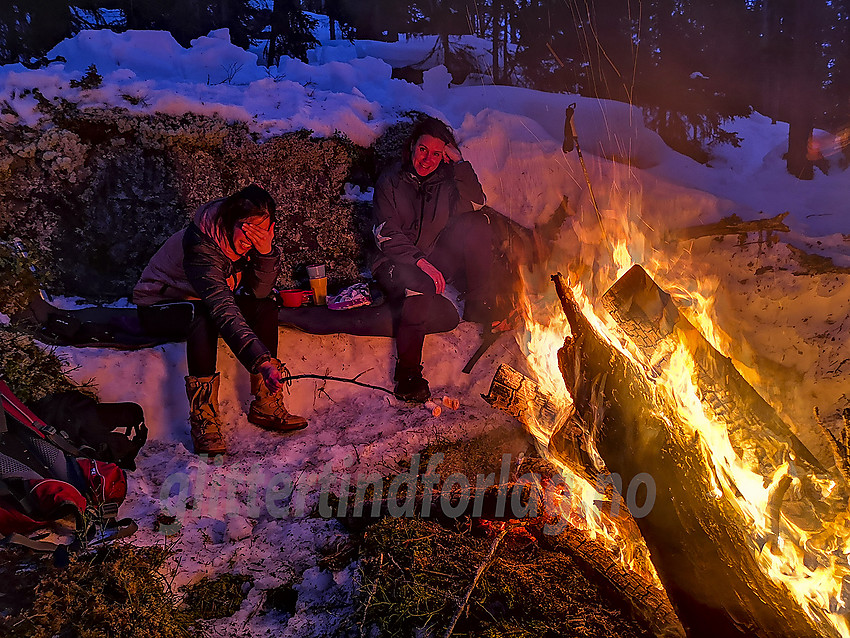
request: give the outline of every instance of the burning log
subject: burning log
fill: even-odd
[[[798,458],[803,460],[817,471],[826,472],[815,456],[807,449],[775,411],[747,382],[737,370],[729,358],[722,355],[708,341],[678,310],[669,294],[662,290],[639,265],[635,265],[606,292],[602,299],[602,305],[617,322],[620,327],[656,367],[667,362],[676,344],[684,343],[694,360],[697,369],[694,379],[702,401],[712,412],[715,418],[726,425],[734,448],[739,455],[759,467],[763,476],[772,473],[784,460],[783,444],[791,447]],[[765,434],[772,443],[772,454],[764,454]]]
[[[665,592],[650,582],[631,571],[615,558],[599,541],[591,540],[585,532],[567,525],[563,532],[557,536],[540,538],[542,544],[555,550],[567,553],[577,562],[591,579],[604,585],[606,589],[616,595],[630,608],[633,615],[646,623],[653,635],[665,638],[684,638],[685,632]]]
[[[815,407],[814,414],[816,423],[827,438],[835,460],[836,466],[845,482],[846,485],[850,486],[850,409],[846,408],[842,411],[843,422],[843,426],[838,438],[829,430],[820,418],[819,410]]]
[[[605,483],[608,503],[598,502],[611,514],[612,501],[620,497],[614,491],[612,482],[606,480],[607,473],[604,467],[598,467],[588,451],[585,427],[576,421],[575,412],[561,401],[541,390],[538,383],[505,364],[501,364],[496,372],[487,395],[481,395],[492,406],[510,414],[530,429],[540,429],[551,432],[547,453],[593,484]],[[558,535],[538,535],[539,542],[546,547],[569,554],[579,564],[590,579],[598,583],[629,607],[634,617],[641,619],[651,630],[653,635],[666,638],[683,637],[684,631],[667,596],[651,581],[623,565],[603,543],[591,539],[586,531],[567,524]],[[638,536],[639,532],[626,507],[617,507],[617,515],[611,519],[625,536]]]
[[[605,470],[595,464],[588,450],[585,428],[575,420],[576,415],[571,406],[566,405],[555,397],[541,390],[539,384],[506,364],[500,364],[495,374],[487,395],[481,397],[493,407],[510,414],[531,431],[538,430],[550,433],[548,451],[551,456],[564,463],[591,483],[596,483],[596,474]]]
[[[572,390],[575,409],[587,423],[598,423],[594,436],[595,446],[610,471],[618,473],[626,485],[639,476],[650,476],[655,488],[654,506],[636,521],[660,578],[679,617],[691,637],[714,638],[752,636],[763,638],[823,636],[826,630],[815,625],[784,586],[776,583],[760,569],[751,540],[741,525],[740,511],[727,495],[704,456],[704,443],[699,434],[692,433],[667,399],[655,391],[640,369],[592,327],[559,274],[553,278],[572,332],[559,354],[559,364],[568,387]],[[674,314],[662,304],[655,315],[674,320],[657,324],[669,330],[677,323]]]
[[[684,638],[685,633],[666,594],[648,579],[620,563],[614,553],[601,542],[593,539],[583,530],[568,524],[552,524],[552,513],[545,511],[545,503],[551,501],[542,492],[548,479],[557,470],[545,461],[528,469],[543,475],[540,483],[509,482],[485,488],[444,491],[436,489],[414,495],[407,507],[394,498],[382,498],[365,502],[361,507],[351,506],[339,520],[350,531],[361,531],[386,516],[399,516],[402,509],[405,516],[418,516],[432,520],[447,528],[454,528],[464,516],[474,520],[497,522],[503,526],[524,526],[544,548],[570,555],[589,579],[617,598],[632,614],[658,638]],[[626,509],[622,508],[616,523],[624,527],[635,526]]]
[[[505,364],[501,364],[497,370],[487,395],[481,395],[491,406],[506,412],[528,427],[536,426],[545,429],[557,429],[562,423],[565,417],[566,407],[554,397],[542,391],[538,383]]]

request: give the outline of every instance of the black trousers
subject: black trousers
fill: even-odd
[[[205,377],[215,374],[217,367],[217,355],[219,331],[203,301],[196,300],[181,302],[168,302],[146,306],[138,306],[137,313],[142,327],[149,335],[186,341],[188,372],[190,376]],[[278,307],[274,300],[268,298],[258,299],[249,295],[235,295],[236,303],[248,324],[273,356],[277,357],[278,341]],[[193,307],[190,313],[188,304]]]
[[[495,294],[493,276],[495,269],[493,246],[494,242],[493,228],[485,214],[476,210],[453,217],[440,235],[434,249],[425,259],[441,271],[446,280],[463,293],[467,304],[483,301],[492,301]],[[421,365],[426,319],[431,316],[436,293],[434,281],[415,265],[385,262],[373,274],[393,308],[394,330],[399,369],[414,369]],[[407,291],[412,291],[419,294],[409,295]]]

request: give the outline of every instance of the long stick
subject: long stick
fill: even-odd
[[[466,607],[473,591],[484,572],[490,565],[496,553],[499,544],[509,530],[507,524],[503,522],[501,530],[497,537],[493,540],[488,553],[484,560],[479,566],[472,582],[461,604],[456,611],[443,637],[444,638],[450,638],[454,630],[455,626]]]
[[[299,375],[292,375],[287,377],[288,380],[307,379],[314,379],[329,380],[354,384],[360,386],[385,392],[389,394],[395,394],[392,390],[386,388],[357,381],[353,379],[324,375],[306,374]]]
[[[603,237],[607,242],[607,236],[605,232],[602,217],[595,198],[589,176],[572,119],[576,104],[572,103],[566,110],[565,116],[564,139],[562,151],[566,154],[575,147],[582,168],[586,183],[588,187],[588,192],[602,231]]]

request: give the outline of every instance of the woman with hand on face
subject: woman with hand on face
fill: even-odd
[[[283,387],[289,374],[277,358],[278,334],[277,304],[270,296],[279,269],[280,251],[274,245],[275,203],[269,193],[254,184],[223,199],[217,199],[201,206],[189,226],[171,236],[149,262],[134,290],[133,301],[137,304],[139,320],[146,332],[155,336],[186,338],[188,375],[185,379],[190,408],[191,435],[195,453],[213,455],[226,453],[217,399],[220,377],[216,369],[218,337],[222,337],[238,359],[251,374],[251,391],[254,396],[248,415],[249,422],[273,431],[286,431],[304,428],[307,424],[305,418],[289,414],[283,401]]]
[[[444,292],[447,280],[465,293],[464,319],[484,324],[485,329],[504,318],[497,307],[493,278],[494,265],[493,230],[486,215],[474,209],[485,203],[485,196],[472,166],[463,160],[453,133],[447,125],[438,119],[428,117],[417,124],[403,151],[402,161],[386,170],[376,183],[374,199],[374,237],[378,251],[372,263],[373,275],[395,308],[395,330],[397,361],[394,378],[396,397],[404,401],[425,402],[430,396],[430,389],[422,374],[421,359],[425,333],[424,325],[432,298]]]

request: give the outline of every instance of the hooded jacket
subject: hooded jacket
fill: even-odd
[[[454,163],[441,163],[436,170],[423,178],[418,175],[410,164],[397,163],[382,173],[376,185],[373,199],[374,221],[373,233],[378,251],[372,261],[372,271],[388,261],[412,265],[432,252],[439,236],[452,216],[473,210],[473,204],[484,205],[485,196],[474,170],[469,162],[461,161]]]
[[[133,292],[133,302],[141,306],[171,301],[192,300],[203,300],[221,336],[247,370],[253,370],[255,363],[269,352],[250,327],[235,302],[234,291],[241,282],[258,298],[267,297],[271,292],[278,273],[280,252],[276,245],[268,255],[262,255],[253,249],[244,257],[233,261],[235,255],[226,238],[216,235],[212,221],[222,200],[216,200],[200,207],[189,226],[171,236],[150,260]]]

